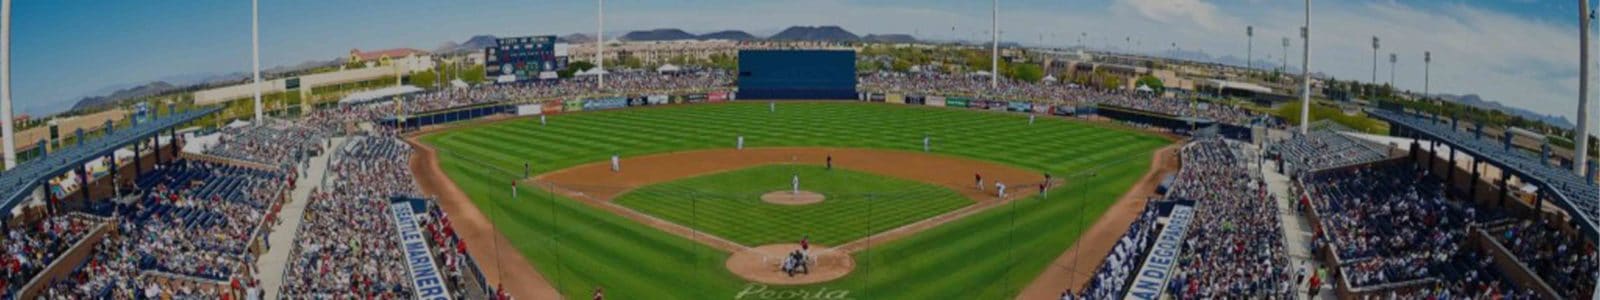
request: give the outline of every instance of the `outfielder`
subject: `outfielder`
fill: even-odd
[[[769,102],[769,112],[775,112],[775,102]]]
[[[540,116],[540,120],[541,126],[543,126],[547,125],[546,118],[546,116],[542,114]]]
[[[1032,114],[1030,114],[1029,117],[1029,125],[1033,125],[1035,121],[1036,115]]]
[[[923,141],[923,148],[924,152],[928,152],[930,151],[930,147],[931,137],[925,134]]]
[[[744,143],[744,137],[740,134],[737,138],[736,145],[736,149],[741,150],[743,149]]]
[[[620,172],[620,163],[619,156],[618,154],[614,154],[611,158],[611,168],[613,172]]]
[[[798,194],[799,181],[798,174],[794,174],[792,178],[792,192],[793,196]]]

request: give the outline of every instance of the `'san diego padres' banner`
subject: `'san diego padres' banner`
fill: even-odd
[[[401,203],[391,203],[389,208],[398,231],[401,246],[404,251],[409,275],[416,294],[416,299],[439,300],[450,300],[450,293],[444,283],[442,273],[437,269],[426,241],[425,234],[418,228],[412,206]]]
[[[1134,282],[1124,299],[1133,299],[1148,300],[1159,299],[1171,278],[1171,270],[1182,250],[1184,236],[1194,215],[1193,207],[1185,205],[1178,205],[1173,207],[1167,226],[1161,232],[1139,270],[1135,275]]]

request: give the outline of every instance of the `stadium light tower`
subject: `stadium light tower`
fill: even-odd
[[[1287,49],[1290,45],[1290,39],[1287,37],[1282,37],[1282,49],[1283,55],[1281,59],[1282,60],[1281,67],[1283,72],[1287,72],[1287,57],[1288,59]]]
[[[597,89],[604,89],[604,84],[605,69],[604,66],[604,40],[603,36],[604,4],[604,0],[597,0],[597,21],[596,44],[597,50],[596,54],[597,78]]]
[[[1371,80],[1369,81],[1373,84],[1377,84],[1376,77],[1376,73],[1378,61],[1378,50],[1380,47],[1379,37],[1373,35],[1372,39],[1373,59]]]
[[[263,111],[260,64],[259,45],[259,0],[252,0],[252,61],[253,69],[252,73],[254,97],[254,125],[260,126],[263,116]]]
[[[1431,51],[1425,51],[1424,56],[1425,69],[1424,86],[1424,91],[1423,96],[1425,100],[1430,94],[1430,89],[1431,61]]]
[[[1302,73],[1302,88],[1301,92],[1302,96],[1301,123],[1300,129],[1302,134],[1307,134],[1309,119],[1310,93],[1309,63],[1310,49],[1309,33],[1310,7],[1311,0],[1305,0],[1305,22],[1301,30],[1301,35],[1303,40]]]
[[[1246,31],[1247,35],[1247,69],[1253,69],[1253,26],[1247,25]]]
[[[1588,164],[1589,134],[1590,127],[1589,122],[1589,109],[1588,88],[1590,84],[1589,73],[1590,64],[1589,59],[1589,32],[1593,15],[1589,7],[1589,0],[1579,0],[1580,34],[1580,80],[1576,130],[1575,148],[1573,168],[1577,174],[1583,175]],[[1600,299],[1600,289],[1596,289],[1594,299]],[[1599,277],[1596,282],[1600,282]]]
[[[998,45],[999,41],[998,18],[998,0],[992,0],[992,28],[991,32],[992,36],[992,51],[991,64],[991,88],[998,88]]]
[[[1392,89],[1398,89],[1395,83],[1395,72],[1397,61],[1397,54],[1391,52],[1389,56],[1389,61],[1391,65],[1391,76],[1389,84]]]
[[[11,0],[0,0],[0,23],[0,130],[3,135],[4,170],[10,170],[16,166],[15,137],[14,131],[10,78],[11,61],[10,57],[11,41],[10,37],[11,27],[10,19],[12,14]]]

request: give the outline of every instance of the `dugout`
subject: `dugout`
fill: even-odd
[[[449,123],[476,119],[498,114],[515,113],[517,108],[513,105],[492,103],[480,105],[434,111],[402,116],[391,116],[380,119],[377,124],[381,126],[407,128],[416,128],[424,126]]]

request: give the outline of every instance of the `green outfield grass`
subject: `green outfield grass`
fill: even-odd
[[[587,299],[594,287],[602,286],[612,299],[779,299],[748,292],[759,290],[794,292],[845,291],[853,299],[993,299],[1014,297],[1147,170],[1153,150],[1171,143],[1157,136],[1102,125],[1044,117],[1030,126],[1026,116],[955,109],[855,103],[781,103],[773,114],[764,102],[622,110],[549,116],[549,126],[541,126],[536,118],[472,126],[428,135],[422,140],[440,149],[441,166],[527,258],[571,299]],[[766,287],[748,284],[723,268],[726,253],[536,188],[523,188],[518,199],[511,199],[506,184],[522,176],[522,163],[531,162],[539,173],[608,159],[613,152],[627,156],[712,148],[731,148],[736,135],[747,136],[747,147],[784,146],[851,147],[919,151],[924,133],[935,138],[934,154],[966,157],[1056,174],[1070,182],[1043,199],[1035,197],[996,208],[855,254],[858,269],[844,278],[823,284],[798,287]],[[481,264],[499,263],[493,257],[480,257]]]
[[[804,165],[768,165],[691,178],[648,186],[630,192],[613,200],[621,205],[730,240],[748,246],[794,242],[804,235],[810,235],[811,242],[823,245],[837,245],[963,207],[974,202],[951,190],[930,184],[840,169],[828,170],[823,167]],[[792,175],[797,175],[802,179],[801,189],[826,195],[826,199],[820,203],[798,206],[768,204],[759,197],[771,191],[790,191]]]

